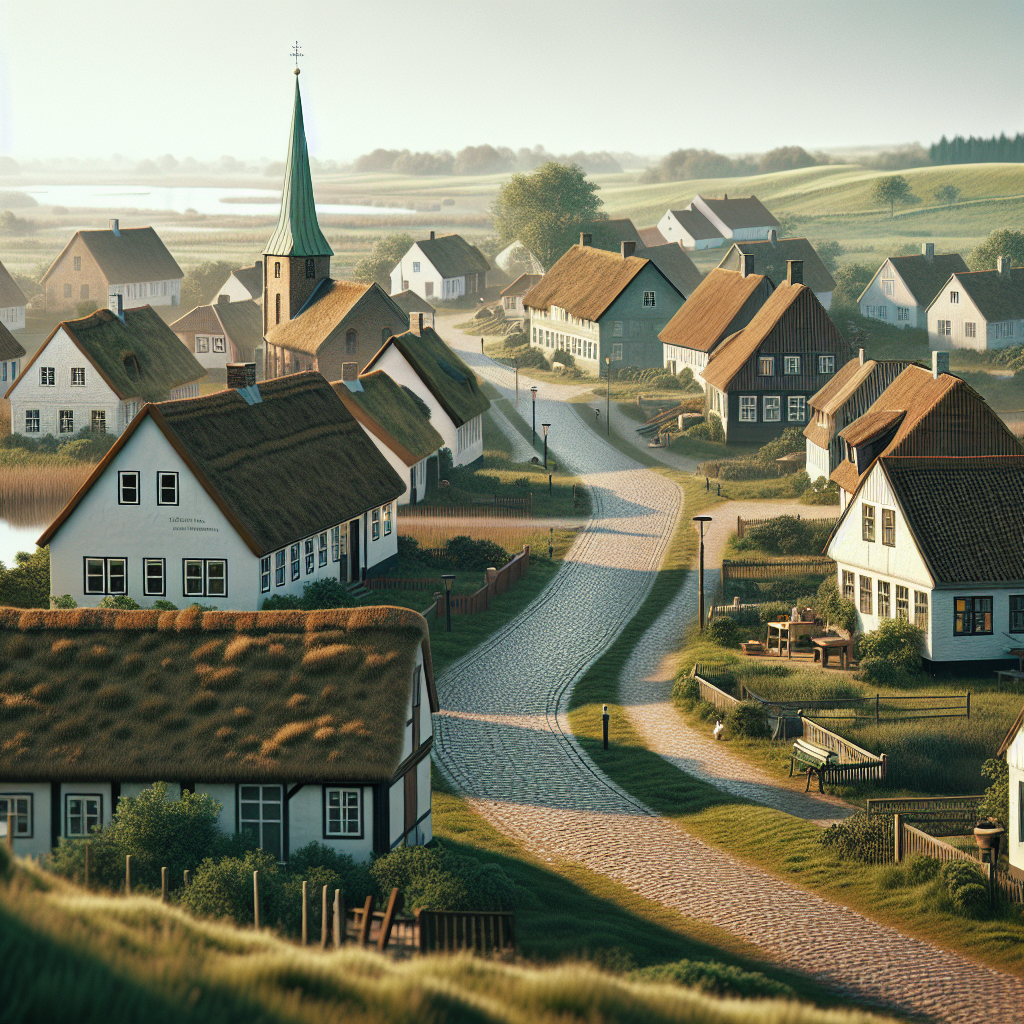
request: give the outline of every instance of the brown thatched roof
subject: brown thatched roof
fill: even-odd
[[[25,295],[1,262],[0,265],[0,307],[21,307],[26,305],[27,301]]]
[[[878,437],[896,426],[906,416],[906,410],[899,409],[873,408],[840,432],[840,436],[851,445],[859,446],[872,439]]]
[[[318,372],[303,372],[259,383],[262,401],[250,406],[236,390],[230,389],[192,399],[147,405],[40,539],[46,545],[109,465],[146,415],[150,416],[254,553],[264,555],[303,537],[307,537],[397,498],[406,486],[369,439],[323,377]]]
[[[110,229],[78,231],[40,280],[45,282],[61,258],[76,238],[80,238],[95,259],[108,284],[119,284],[180,279],[185,275],[152,227],[120,229],[117,235]]]
[[[719,264],[724,269],[741,270],[743,254],[753,256],[755,272],[769,276],[775,282],[781,283],[787,279],[788,261],[799,260],[803,265],[803,283],[817,293],[833,292],[837,283],[807,238],[786,238],[774,240],[736,241]]]
[[[390,781],[401,760],[412,674],[419,649],[423,649],[429,707],[437,711],[426,622],[418,613],[390,606],[310,612],[128,612],[86,608],[67,611],[0,609],[0,710],[0,775],[6,782],[151,781],[186,777],[203,782],[266,782]]]
[[[702,352],[710,352],[729,332],[730,326],[745,304],[766,279],[764,275],[752,274],[745,277],[740,273],[716,268],[707,275],[658,335],[662,343],[690,348]]]
[[[26,351],[10,331],[4,324],[0,323],[0,360],[10,360],[19,359],[25,356]]]
[[[489,271],[490,265],[478,248],[467,242],[458,234],[452,234],[419,241],[416,243],[423,255],[443,278],[451,278]]]
[[[507,287],[501,292],[501,296],[518,296],[523,295],[542,279],[543,275],[537,274],[524,273],[519,276]]]

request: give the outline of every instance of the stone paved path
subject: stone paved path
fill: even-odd
[[[870,921],[862,915],[774,877],[690,835],[649,809],[608,779],[576,743],[568,723],[567,706],[573,684],[616,637],[648,593],[680,505],[680,490],[661,476],[644,470],[569,419],[576,415],[542,394],[544,419],[551,421],[562,457],[593,488],[595,512],[548,589],[515,620],[444,673],[438,681],[442,710],[434,721],[436,761],[477,813],[542,857],[576,861],[684,914],[720,926],[763,949],[765,957],[796,969],[813,970],[817,978],[860,1001],[953,1022],[973,1021],[982,1005],[987,1020],[1004,1024],[1024,1020],[1024,979],[1002,973]],[[501,376],[482,364],[477,351],[476,369],[501,385]],[[458,345],[457,332],[446,333]]]

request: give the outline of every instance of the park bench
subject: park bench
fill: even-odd
[[[790,778],[794,773],[795,765],[800,765],[799,772],[807,774],[807,784],[805,788],[806,793],[809,789],[810,781],[812,776],[817,776],[819,791],[823,793],[823,774],[828,768],[836,766],[838,762],[838,758],[835,752],[802,739],[798,739],[794,742],[790,762]]]

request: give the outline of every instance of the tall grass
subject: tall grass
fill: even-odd
[[[517,525],[515,519],[506,523],[481,525],[473,519],[423,522],[410,518],[401,520],[401,534],[415,539],[422,548],[433,549],[443,548],[449,539],[458,536],[469,536],[476,540],[487,540],[496,543],[511,555],[519,551],[527,544],[535,554],[546,554],[550,535],[548,530],[529,525],[529,520],[522,521],[527,525]],[[576,530],[555,530],[556,546],[564,548],[566,539],[574,539]]]
[[[0,451],[0,517],[17,526],[30,526],[51,521],[89,476],[95,466],[59,456],[38,456],[22,451]]]

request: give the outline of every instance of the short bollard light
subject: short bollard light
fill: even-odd
[[[446,632],[451,632],[451,594],[452,584],[455,578],[455,574],[441,574],[445,584],[445,610]]]
[[[553,559],[553,527],[549,527],[549,543],[548,547],[549,553],[549,559]]]
[[[604,704],[603,707],[602,719],[603,735],[603,749],[608,750],[609,730],[609,721],[610,717],[608,709],[608,705]]]

